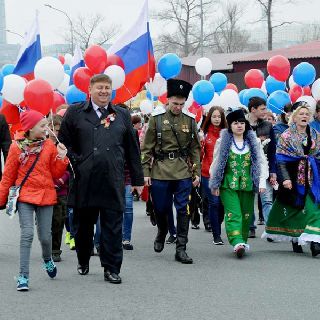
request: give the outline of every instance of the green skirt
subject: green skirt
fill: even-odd
[[[310,195],[307,195],[304,209],[298,209],[284,204],[277,199],[274,203],[272,208],[266,225],[265,232],[262,236],[264,238],[269,238],[280,241],[297,241],[302,245],[312,241],[320,243],[320,206],[314,203]]]

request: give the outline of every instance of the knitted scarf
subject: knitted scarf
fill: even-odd
[[[21,165],[25,165],[31,154],[36,154],[40,153],[43,147],[44,140],[31,140],[25,137],[16,141],[16,142],[18,146],[21,150],[22,151],[19,158]]]

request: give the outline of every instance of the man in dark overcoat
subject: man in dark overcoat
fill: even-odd
[[[6,160],[11,143],[11,138],[9,130],[8,125],[5,118],[1,113],[0,116],[0,181],[2,177],[2,172],[1,153],[3,156],[4,161]]]
[[[124,206],[125,190],[124,163],[128,164],[131,176],[133,188],[141,193],[144,182],[137,139],[134,133],[129,112],[122,108],[111,104],[112,88],[112,82],[110,78],[103,74],[92,76],[89,88],[90,100],[85,102],[70,106],[63,120],[59,134],[60,141],[65,144],[68,150],[68,154],[75,172],[75,179],[71,186],[70,193],[68,199],[68,205],[74,208],[75,238],[78,261],[78,272],[82,275],[89,273],[89,263],[95,222],[100,213],[101,234],[100,243],[100,258],[104,273],[105,280],[114,283],[122,283],[119,275],[123,257],[122,240],[122,226]]]

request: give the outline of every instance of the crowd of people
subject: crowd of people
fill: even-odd
[[[187,253],[189,223],[193,229],[199,229],[201,211],[205,229],[212,234],[213,245],[224,245],[221,225],[224,221],[227,238],[237,258],[242,258],[249,249],[248,238],[255,238],[256,218],[259,224],[265,224],[264,238],[269,242],[290,241],[294,252],[301,253],[305,244],[309,244],[312,256],[320,255],[320,103],[313,114],[307,103],[301,102],[286,105],[282,114],[277,116],[267,110],[265,101],[258,97],[250,98],[248,108],[231,108],[226,110],[218,106],[211,107],[198,124],[195,118],[184,106],[193,85],[183,80],[171,79],[167,81],[168,105],[156,108],[151,115],[132,114],[126,105],[114,105],[110,102],[112,95],[112,81],[107,75],[102,74],[91,77],[89,89],[90,99],[85,102],[63,107],[56,114],[45,117],[35,110],[26,110],[19,115],[23,131],[16,134],[12,143],[5,117],[0,115],[0,145],[5,161],[4,171],[0,184],[0,209],[14,208],[13,187],[20,226],[20,266],[17,282],[17,291],[28,291],[30,255],[35,221],[42,250],[43,268],[51,279],[57,276],[57,262],[61,262],[63,232],[66,228],[65,243],[76,252],[78,261],[77,272],[84,277],[90,270],[90,258],[96,249],[100,259],[105,281],[116,284],[122,283],[120,273],[124,250],[132,250],[133,201],[143,199],[146,203],[146,212],[157,231],[154,243],[154,252],[161,253],[167,243],[176,243],[175,260],[184,264],[192,264],[193,260]]]

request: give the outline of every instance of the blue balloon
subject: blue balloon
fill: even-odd
[[[196,82],[193,87],[192,89],[193,97],[196,102],[201,105],[205,105],[207,104],[213,99],[214,95],[215,89],[213,85],[210,81],[205,80],[201,80],[197,82]]]
[[[150,92],[151,91],[147,91],[146,95],[147,99],[152,100],[152,96]],[[157,96],[153,96],[153,101],[157,101],[158,99],[158,97]]]
[[[13,73],[15,66],[12,64],[6,64],[4,65],[3,66],[1,70],[3,75],[4,76],[9,75]]]
[[[83,92],[78,89],[75,85],[71,85],[68,89],[65,96],[66,100],[68,104],[72,104],[74,103],[86,101],[87,97],[86,93]]]
[[[158,63],[158,70],[162,77],[167,80],[176,77],[180,72],[182,67],[182,63],[181,60],[176,54],[168,53],[161,57]]]
[[[2,90],[3,86],[3,79],[4,77],[1,71],[0,72],[0,92]]]
[[[66,64],[64,64],[64,69],[65,71],[70,70],[70,66]]]
[[[265,86],[268,93],[269,94],[273,93],[275,91],[280,90],[285,91],[286,87],[286,83],[277,80],[273,77],[269,75],[266,80],[265,82]]]
[[[259,97],[265,100],[267,100],[267,97],[265,93],[260,89],[254,88],[250,88],[252,89],[247,89],[243,96],[243,104],[248,107],[249,102],[250,98],[255,97]]]
[[[295,83],[302,87],[308,86],[309,85],[313,83],[316,77],[316,71],[313,65],[307,62],[303,62],[299,64],[293,69],[293,79]]]
[[[1,108],[3,103],[3,99],[1,95],[0,97],[0,110]]]
[[[244,97],[245,93],[249,90],[248,89],[244,89],[240,91],[239,94],[239,99],[241,104],[244,105],[245,105],[244,101]]]
[[[213,85],[216,91],[216,92],[220,92],[225,89],[226,86],[228,81],[226,75],[222,73],[218,72],[212,75],[209,80]]]
[[[286,92],[279,90],[277,91],[276,91],[271,94],[270,95],[267,100],[267,108],[271,111],[276,114],[280,114],[283,113],[283,108],[284,110],[285,105],[291,102],[290,97],[290,95]]]
[[[65,74],[68,74],[70,77],[71,73],[71,70],[65,70]]]

